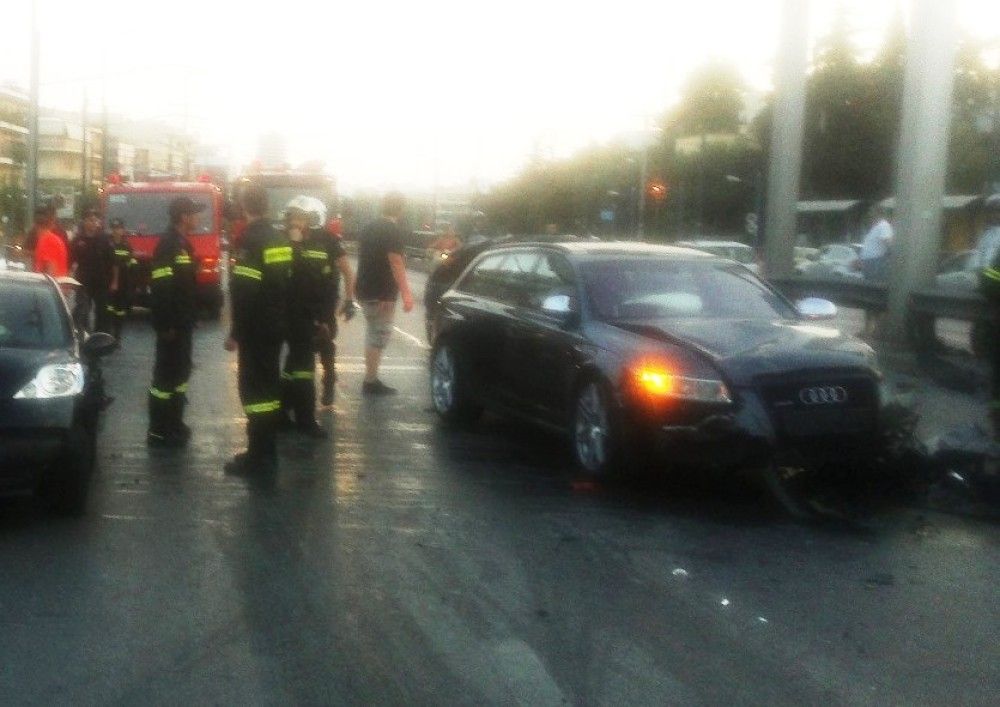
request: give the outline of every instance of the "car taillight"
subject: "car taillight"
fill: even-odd
[[[207,258],[203,258],[201,262],[201,268],[202,272],[210,273],[219,272],[219,258],[209,257]]]

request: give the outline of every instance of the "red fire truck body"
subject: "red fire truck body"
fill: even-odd
[[[223,196],[221,188],[206,181],[187,182],[173,181],[137,182],[125,183],[114,180],[103,188],[102,198],[106,223],[117,218],[124,222],[128,241],[138,262],[136,275],[131,279],[135,286],[135,303],[141,305],[148,304],[150,263],[160,237],[169,227],[169,203],[179,196],[185,196],[205,206],[200,215],[198,229],[188,237],[198,264],[196,272],[200,302],[212,316],[218,316],[221,311],[223,300],[220,260],[223,223]]]

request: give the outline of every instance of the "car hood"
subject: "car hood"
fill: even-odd
[[[9,399],[34,378],[39,369],[46,364],[69,359],[66,352],[55,352],[30,349],[0,348],[0,400]]]
[[[621,327],[643,336],[667,342],[693,350],[708,358],[731,382],[740,385],[750,384],[755,376],[792,373],[810,369],[849,368],[873,369],[874,355],[870,347],[855,338],[845,335],[837,329],[799,321],[788,321],[693,319],[620,324]]]

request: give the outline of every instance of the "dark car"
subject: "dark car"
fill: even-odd
[[[656,450],[670,463],[718,468],[776,468],[776,458],[807,461],[836,459],[846,465],[851,454],[869,455],[879,439],[880,378],[870,346],[814,322],[837,313],[831,302],[811,299],[794,306],[741,265],[715,256],[681,248],[625,243],[510,245],[482,252],[452,288],[442,296],[435,315],[430,380],[433,403],[440,416],[451,422],[471,422],[486,406],[568,434],[578,466],[589,475],[600,476],[630,467],[630,462]]]
[[[94,334],[81,342],[74,330],[65,301],[56,282],[50,277],[37,274],[0,271],[0,493],[38,491],[60,512],[78,512],[84,508],[90,478],[95,466],[95,445],[98,419],[104,396],[103,387],[97,360],[115,346],[115,340],[105,333]]]

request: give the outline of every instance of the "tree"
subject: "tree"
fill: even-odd
[[[667,127],[679,135],[695,135],[709,133],[736,133],[741,126],[746,88],[737,70],[731,65],[712,61],[696,70],[686,84],[679,105],[667,118]]]

